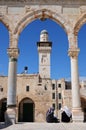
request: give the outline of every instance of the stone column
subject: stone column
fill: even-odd
[[[71,50],[70,48],[68,52],[71,60],[71,78],[72,92],[72,116],[73,122],[82,122],[83,120],[83,113],[81,107],[80,94],[79,81],[78,66],[78,57],[79,49],[78,48],[74,49],[72,48]]]
[[[17,75],[16,77],[17,63],[17,59],[19,52],[20,51],[16,48],[10,48],[7,50],[9,57],[9,64],[8,79],[8,85],[7,100],[7,107],[6,116],[6,120],[7,124],[10,123],[12,124],[15,123],[16,119],[16,81]]]

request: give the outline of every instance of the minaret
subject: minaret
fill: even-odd
[[[43,78],[50,78],[50,65],[51,67],[50,60],[50,56],[51,52],[52,42],[48,41],[48,32],[46,30],[42,30],[44,31],[41,31],[40,38],[40,42],[37,42],[39,57],[39,73],[42,79]]]

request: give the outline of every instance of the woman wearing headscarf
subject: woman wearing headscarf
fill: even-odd
[[[61,114],[61,121],[64,122],[70,122],[72,115],[71,111],[69,109],[67,106],[63,106],[65,107],[61,108],[62,113]]]
[[[50,108],[49,108],[46,114],[46,121],[49,123],[55,123],[60,122],[58,120],[54,115],[54,108],[52,107]]]

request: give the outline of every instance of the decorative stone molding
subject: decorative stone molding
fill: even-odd
[[[12,31],[12,27],[13,27],[12,23],[8,17],[6,16],[8,15],[4,15],[4,14],[0,12],[0,20],[7,28],[11,33]]]
[[[79,1],[77,2],[78,1],[76,0],[65,0],[67,1],[63,0],[65,1],[61,0],[14,0],[16,1],[10,0],[0,0],[2,5],[4,4],[13,5],[15,4],[15,6],[19,4],[22,5],[29,5],[27,4],[36,5],[38,4],[43,5],[47,5],[45,4],[54,5],[52,4],[57,5],[62,5],[66,6],[73,5],[71,6],[75,5],[76,7],[77,3],[79,4],[77,5],[82,4],[80,5],[85,4],[86,4],[86,1],[84,0],[78,0]]]
[[[16,59],[17,59],[17,58],[19,54],[19,49],[17,48],[9,48],[8,47],[7,52],[9,56],[10,57]]]
[[[68,51],[68,55],[73,58],[77,58],[80,50],[79,48],[70,48]]]
[[[59,14],[53,11],[51,10],[53,9],[49,9],[48,7],[46,8],[42,9],[44,8],[37,8],[33,11],[31,11],[25,14],[24,15],[17,24],[14,31],[14,34],[18,33],[19,34],[20,34],[22,30],[23,30],[26,25],[27,27],[27,24],[31,23],[33,20],[38,19],[44,19],[49,18],[53,20],[64,28],[65,31],[68,35],[68,30],[70,26],[70,22],[65,19],[62,15],[63,14]]]
[[[25,13],[27,13],[31,11],[32,11],[32,10],[31,6],[27,6],[27,5],[23,8],[25,8]]]

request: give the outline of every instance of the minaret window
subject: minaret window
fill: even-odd
[[[45,54],[46,55],[42,55],[41,62],[42,63],[46,63],[47,61],[47,55]]]

